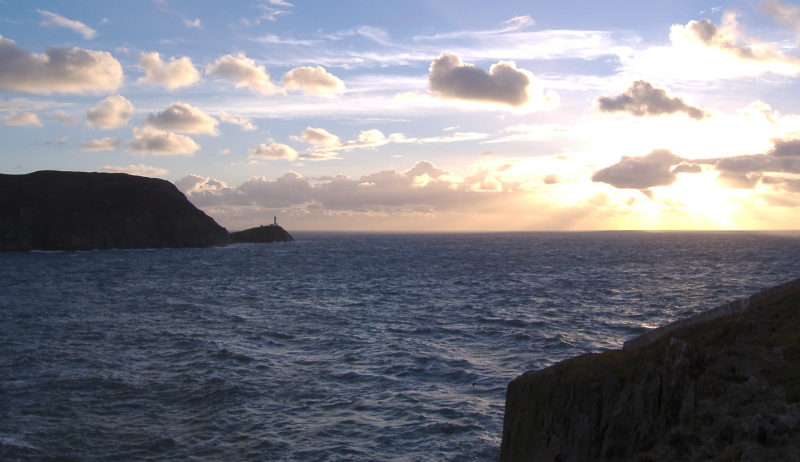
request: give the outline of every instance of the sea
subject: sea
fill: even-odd
[[[216,248],[69,252],[0,252],[0,461],[496,461],[501,443],[506,385],[518,375],[577,355],[620,348],[623,342],[653,328],[800,276],[800,232],[603,232],[436,234],[296,233],[292,243],[242,244]]]

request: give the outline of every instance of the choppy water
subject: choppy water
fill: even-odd
[[[582,353],[620,347],[623,341],[653,327],[800,276],[800,233],[665,233],[607,232],[450,235],[295,234],[298,242],[205,249],[0,254],[0,460],[189,460],[193,461],[454,460],[494,460],[498,459],[506,384],[519,374]]]

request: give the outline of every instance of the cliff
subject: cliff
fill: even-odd
[[[747,460],[800,461],[800,280],[795,280],[763,297],[755,297],[743,311],[717,310],[719,317],[682,324],[660,332],[648,343],[630,345],[628,349],[579,356],[542,370],[526,372],[508,385],[500,461],[610,461]]]
[[[42,171],[23,175],[0,174],[0,251],[50,250],[73,250],[183,247],[204,247],[222,245],[228,242],[228,232],[211,218],[197,208],[169,181],[123,174]]]

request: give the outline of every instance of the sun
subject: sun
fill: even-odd
[[[717,172],[711,170],[693,174],[681,174],[678,181],[669,187],[664,193],[664,197],[674,202],[674,207],[678,208],[682,213],[693,217],[688,222],[697,224],[701,228],[711,227],[715,229],[728,230],[738,229],[736,214],[738,209],[737,201],[750,193],[750,191],[721,188],[716,181]],[[688,226],[696,229],[695,226]]]

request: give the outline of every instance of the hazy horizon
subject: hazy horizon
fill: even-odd
[[[521,1],[343,2],[256,0],[221,5],[213,1],[154,0],[132,3],[48,0],[22,4],[0,1],[0,173],[21,174],[39,170],[122,172],[171,180],[195,204],[228,229],[242,229],[272,222],[273,215],[289,231],[464,232],[629,230],[797,230],[800,201],[800,50],[800,7],[786,0],[738,1],[620,1],[611,6],[583,0],[539,5]]]

